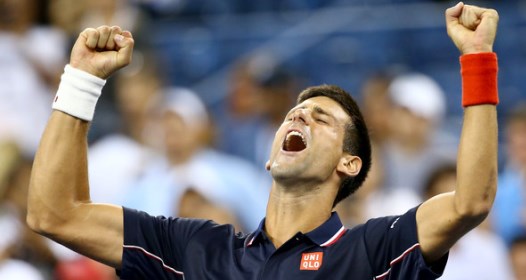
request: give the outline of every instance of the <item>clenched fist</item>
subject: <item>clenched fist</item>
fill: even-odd
[[[132,35],[129,31],[123,31],[120,27],[116,26],[111,27],[107,26],[101,26],[95,29],[93,28],[88,28],[81,32],[73,47],[70,59],[70,65],[75,68],[79,69],[101,78],[106,79],[117,70],[129,64],[131,61],[134,42]]]
[[[498,14],[495,10],[482,8],[465,4],[461,2],[457,4],[457,5],[446,10],[445,15],[448,34],[461,53],[465,54],[485,52],[492,52],[499,18]]]

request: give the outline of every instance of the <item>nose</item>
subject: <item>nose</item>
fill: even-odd
[[[299,109],[295,111],[292,116],[292,120],[296,122],[301,122],[306,124],[307,123],[308,115],[305,110],[307,109]]]

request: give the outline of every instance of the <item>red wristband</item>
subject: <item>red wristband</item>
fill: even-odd
[[[460,58],[462,82],[462,103],[463,107],[485,104],[491,104],[496,105],[499,101],[498,97],[497,76],[498,68],[497,57],[495,53],[491,52],[492,53],[482,53],[462,55]]]

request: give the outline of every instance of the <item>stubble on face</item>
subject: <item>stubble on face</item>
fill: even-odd
[[[286,185],[291,185],[317,184],[326,180],[333,172],[342,154],[342,149],[345,125],[350,118],[337,102],[327,97],[319,97],[308,99],[291,110],[276,133],[271,154],[270,163],[268,167],[275,182]],[[286,151],[287,146],[284,145],[288,135],[294,130],[303,135],[306,146],[302,151]]]

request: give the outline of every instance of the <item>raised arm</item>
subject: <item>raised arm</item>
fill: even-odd
[[[101,88],[110,74],[130,63],[133,46],[133,40],[131,34],[116,27],[103,26],[96,29],[90,28],[83,31],[79,36],[71,53],[69,74],[65,73],[62,78],[61,87],[54,102],[61,98],[65,99],[61,106],[56,106],[51,116],[44,133],[34,161],[29,191],[27,223],[32,229],[80,253],[114,267],[121,267],[123,236],[123,212],[121,207],[111,205],[95,204],[91,202],[89,194],[87,158],[87,135],[89,124],[88,120],[92,117],[94,107],[82,100],[93,86]],[[97,99],[90,95],[87,100]]]
[[[454,192],[437,196],[423,203],[417,211],[417,224],[420,247],[426,260],[431,262],[437,260],[445,254],[459,238],[481,223],[488,214],[492,206],[496,192],[497,184],[497,130],[496,105],[497,101],[496,74],[496,58],[492,52],[498,21],[498,13],[494,10],[481,8],[460,3],[446,11],[446,22],[449,35],[462,54],[461,60],[462,70],[463,90],[464,120],[457,161],[457,184]]]

